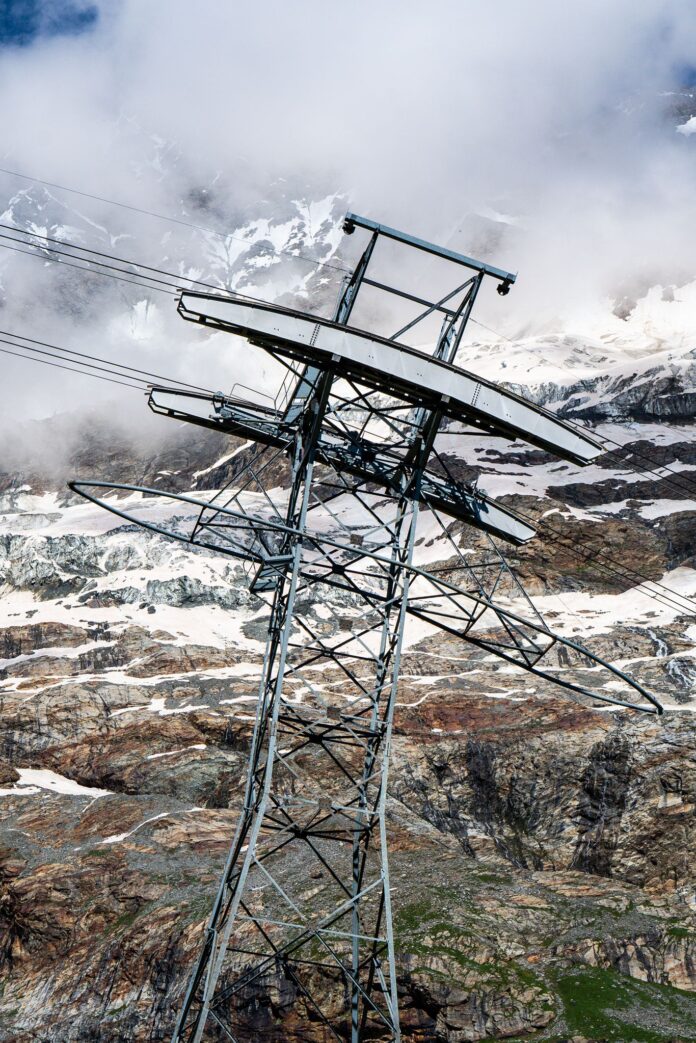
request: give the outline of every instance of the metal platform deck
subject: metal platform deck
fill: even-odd
[[[404,344],[318,317],[245,300],[183,292],[177,309],[183,318],[237,334],[277,357],[283,355],[307,364],[315,363],[384,392],[386,386],[401,398],[425,408],[439,410],[446,416],[514,439],[519,438],[564,459],[582,465],[590,463],[604,451],[600,444],[580,429],[519,396],[441,359],[432,357]]]

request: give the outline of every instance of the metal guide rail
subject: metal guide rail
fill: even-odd
[[[281,447],[290,442],[288,427],[280,418],[273,419],[266,411],[255,411],[250,403],[240,404],[221,395],[210,396],[155,387],[150,392],[149,405],[154,412],[240,437],[253,439],[261,443]],[[455,482],[425,470],[417,494],[420,502],[466,522],[474,527],[517,545],[528,542],[535,534],[536,529],[514,512],[462,482]],[[317,459],[362,479],[377,483],[393,493],[397,491],[399,470],[403,465],[403,458],[391,448],[363,438],[349,437],[339,431],[320,433],[317,445]]]

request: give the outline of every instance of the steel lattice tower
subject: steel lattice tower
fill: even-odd
[[[173,1041],[279,1039],[263,1013],[274,1002],[296,1008],[331,1041],[400,1040],[385,814],[392,723],[406,616],[466,640],[580,697],[660,713],[659,704],[637,683],[583,648],[549,631],[511,572],[491,536],[521,544],[535,535],[531,524],[453,477],[435,443],[444,422],[465,423],[477,432],[518,437],[582,465],[602,450],[589,434],[454,365],[477,292],[487,276],[506,294],[514,275],[350,214],[345,231],[361,226],[372,234],[330,320],[242,298],[183,293],[178,308],[184,318],[243,336],[287,367],[284,395],[271,409],[240,398],[152,388],[149,405],[157,412],[262,443],[230,485],[210,500],[173,496],[185,513],[166,527],[138,519],[112,500],[98,499],[95,488],[162,496],[162,491],[100,482],[75,482],[72,488],[122,516],[177,539],[246,561],[252,590],[269,604],[269,623],[243,806],[200,954],[191,977],[173,1037]],[[379,237],[445,261],[468,276],[434,302],[366,276]],[[349,322],[359,291],[365,285],[396,295],[424,310],[390,339],[356,329]],[[447,566],[436,573],[418,565],[413,556],[420,510],[447,547]],[[407,347],[400,338],[433,314],[443,320],[431,355]],[[485,553],[471,557],[455,530],[463,521],[488,537]],[[609,691],[594,686],[599,667],[611,678]],[[324,623],[308,610],[324,603]],[[302,1028],[283,1038],[304,1039]]]

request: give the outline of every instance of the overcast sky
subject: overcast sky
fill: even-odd
[[[669,110],[676,90],[696,81],[696,6],[692,0],[589,0],[573,4],[550,0],[503,0],[485,5],[456,0],[329,3],[324,0],[257,0],[253,3],[175,0],[6,0],[0,11],[0,104],[3,114],[0,166],[164,213],[179,214],[183,193],[223,175],[233,206],[251,207],[276,177],[304,184],[308,193],[343,192],[354,210],[469,252],[473,213],[498,220],[506,234],[489,244],[491,262],[520,273],[519,283],[504,305],[508,333],[557,316],[575,318],[603,297],[646,284],[693,278],[696,205],[696,138],[678,132]],[[5,205],[21,185],[0,173],[0,202]],[[93,213],[85,200],[83,212],[111,228],[108,207]],[[11,365],[3,394],[18,398],[9,384],[20,370]],[[80,318],[71,317],[71,345],[79,341]],[[31,332],[31,316],[23,310],[24,332]],[[91,348],[100,331],[90,326]],[[42,393],[39,411],[51,410]]]

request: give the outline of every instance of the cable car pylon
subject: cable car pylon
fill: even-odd
[[[392,726],[406,622],[463,639],[590,704],[601,702],[661,714],[659,701],[622,671],[549,629],[512,573],[492,537],[522,545],[535,535],[529,522],[452,476],[436,442],[446,424],[457,424],[481,434],[520,439],[581,466],[594,460],[603,449],[586,431],[455,364],[465,328],[484,279],[492,280],[504,296],[516,280],[513,274],[349,213],[343,230],[369,232],[368,244],[344,289],[332,320],[234,295],[182,292],[178,307],[182,318],[241,337],[285,367],[287,377],[273,408],[231,395],[151,388],[149,403],[154,412],[257,442],[260,446],[223,490],[208,499],[107,482],[75,481],[71,488],[120,516],[164,535],[244,561],[251,590],[269,606],[267,638],[241,813],[204,938],[176,1023],[172,1042],[304,1040],[310,1022],[314,1038],[354,1043],[401,1040],[385,816]],[[382,239],[446,263],[455,283],[434,301],[367,276],[375,249]],[[391,338],[350,324],[360,291],[366,287],[398,297],[419,312]],[[444,548],[436,571],[418,558],[419,517]],[[406,345],[402,337],[436,318],[441,320],[431,354]],[[160,497],[176,504],[176,513],[150,521],[147,508]],[[477,538],[477,554],[461,543],[466,532]]]

